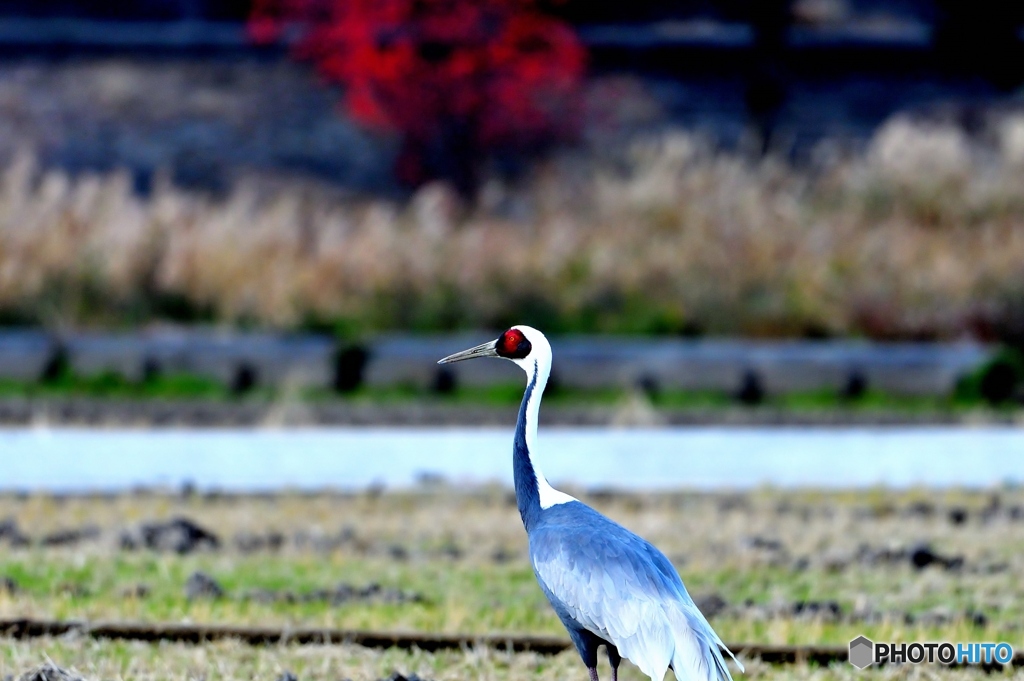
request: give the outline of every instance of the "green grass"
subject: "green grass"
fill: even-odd
[[[382,559],[353,558],[342,555],[259,556],[209,555],[184,557],[129,553],[86,557],[35,553],[0,558],[0,574],[13,578],[22,590],[14,596],[0,596],[0,614],[76,619],[299,625],[384,630],[475,633],[509,632],[562,635],[564,631],[545,600],[525,559],[505,565],[468,564],[439,561],[401,563]],[[859,594],[871,594],[879,611],[920,614],[940,605],[956,615],[979,607],[979,594],[968,588],[940,589],[919,594],[908,609],[905,599],[923,576],[910,570],[853,569],[839,573],[782,568],[689,570],[681,569],[691,593],[727,593],[731,604],[835,600],[850,613]],[[927,640],[1017,640],[1016,623],[1024,620],[1024,603],[1017,602],[1000,611],[985,627],[976,627],[960,616],[945,626],[906,624],[901,617],[886,617],[880,622],[812,622],[791,618],[724,615],[713,622],[723,638],[732,641],[801,644],[843,644],[860,633],[882,640],[892,638]],[[342,581],[358,586],[373,582],[422,595],[422,602],[392,603],[355,601],[339,605],[317,602],[257,602],[243,597],[253,589],[287,590],[299,594],[335,586]],[[197,569],[209,573],[227,590],[225,598],[188,600],[183,592],[186,579]],[[1013,574],[986,586],[989,592],[1014,593]],[[140,582],[150,589],[149,595],[139,599],[125,593]]]
[[[260,387],[239,394],[213,378],[183,373],[154,375],[135,381],[111,371],[91,376],[77,375],[64,360],[52,375],[41,381],[21,381],[0,378],[0,399],[14,397],[34,399],[81,397],[117,400],[201,400],[222,402],[242,398],[266,402],[281,400],[320,403],[336,401],[382,405],[426,402],[455,405],[510,406],[518,404],[522,396],[522,383],[513,382],[484,386],[458,386],[449,393],[442,394],[411,384],[382,387],[362,386],[351,392],[340,393],[325,389],[309,388],[297,390]],[[992,407],[981,396],[982,377],[993,363],[1020,357],[1007,351],[962,380],[953,393],[945,396],[908,396],[868,390],[855,397],[844,396],[837,391],[825,389],[764,397],[757,407],[792,412],[838,411],[857,412],[888,412],[916,414],[962,412],[983,408],[1006,412],[1016,411],[1020,407],[1011,401],[999,407]],[[619,388],[582,389],[560,386],[555,383],[544,394],[548,406],[593,406],[614,408],[639,399],[654,409],[683,411],[690,410],[721,410],[740,406],[736,396],[724,391],[655,390],[644,392]]]
[[[928,396],[898,395],[870,389],[857,398],[847,398],[835,391],[817,390],[783,395],[768,395],[753,408],[798,412],[840,411],[863,412],[889,412],[917,414],[976,411],[980,409],[1011,413],[1020,407],[1011,403],[994,408],[977,395],[957,394],[946,396]],[[735,396],[725,391],[699,391],[663,390],[650,394],[612,388],[587,390],[559,387],[545,393],[546,406],[593,406],[614,407],[638,396],[655,409],[679,411],[696,410],[724,410],[742,406]],[[311,392],[306,395],[307,399],[321,401],[341,399],[367,403],[387,404],[408,402],[429,401],[440,404],[464,405],[517,406],[522,398],[522,386],[516,383],[483,387],[460,387],[450,394],[441,395],[412,386],[402,386],[391,388],[362,388],[342,396],[325,392]]]
[[[160,376],[139,381],[131,381],[116,373],[108,372],[90,377],[76,376],[70,373],[63,373],[51,380],[36,382],[0,379],[0,397],[48,398],[69,396],[114,399],[201,399],[224,400],[232,396],[230,391],[215,379],[185,374]]]
[[[239,395],[212,378],[185,374],[163,375],[134,382],[112,372],[86,378],[63,372],[56,379],[39,382],[0,379],[0,398],[50,399],[76,397],[118,400],[198,400],[220,402],[242,399],[269,402],[286,397],[281,390],[258,388]],[[834,391],[813,391],[765,397],[756,407],[791,412],[846,411],[853,412],[944,413],[994,409],[998,412],[1011,413],[1020,408],[1013,403],[995,409],[975,394],[956,394],[948,396],[904,396],[869,390],[857,398],[846,398]],[[378,388],[365,386],[344,394],[321,389],[308,389],[287,395],[287,399],[311,403],[343,402],[386,405],[430,402],[441,405],[476,405],[497,407],[518,405],[522,396],[522,386],[516,382],[483,387],[463,386],[445,395],[411,385]],[[546,392],[545,403],[549,406],[578,406],[615,407],[638,395],[653,408],[673,411],[730,409],[742,406],[734,396],[724,391],[697,391],[663,390],[650,394],[642,394],[618,388],[584,389],[558,387]]]
[[[0,590],[0,619],[17,617],[371,629],[480,634],[507,633],[566,635],[535,581],[526,554],[526,537],[507,490],[497,488],[459,489],[442,486],[425,490],[376,494],[177,495],[152,493],[89,497],[0,494],[0,518],[12,517],[24,533],[36,539],[61,528],[96,525],[102,536],[73,548],[6,548],[0,551],[0,576],[10,576],[20,587],[13,595]],[[1024,523],[1012,518],[1009,509],[1024,505],[1024,489],[1006,487],[995,490],[757,490],[740,494],[679,492],[587,495],[585,490],[570,491],[660,547],[677,565],[691,594],[724,596],[730,607],[710,620],[726,642],[842,645],[861,633],[877,640],[1007,641],[1018,647],[1024,618]],[[304,679],[378,679],[396,670],[436,679],[584,678],[574,653],[548,658],[470,650],[430,656],[416,651],[367,651],[347,646],[250,648],[231,641],[201,646],[157,645],[65,638],[0,644],[0,675],[19,673],[47,658],[89,672],[90,678],[274,678],[287,668]],[[222,536],[223,549],[184,555],[118,549],[118,532],[142,521],[184,515]],[[288,590],[298,595],[347,583],[359,587],[370,583],[422,595],[420,602],[353,601],[341,604],[245,600],[245,592],[259,589]],[[904,560],[893,563],[852,561],[833,569],[823,556],[856,556],[861,545],[906,547],[925,541],[941,554],[964,556],[963,570],[914,569]],[[852,668],[773,667],[753,663],[747,677],[772,679],[853,678]],[[210,574],[227,590],[224,599],[190,601],[185,597],[184,582],[197,569]],[[279,552],[242,553],[231,538],[273,530],[287,538]],[[798,601],[836,601],[843,615],[838,621],[795,617],[787,607]],[[776,538],[785,547],[780,551],[751,548],[750,537]],[[857,673],[879,679],[906,678],[907,668]],[[308,539],[337,537],[343,530],[352,538],[325,550]],[[921,673],[967,679],[976,672],[921,668]],[[968,522],[954,525],[947,517],[951,509],[967,509]],[[866,604],[879,618],[866,620],[851,615]],[[925,623],[939,608],[950,616],[946,623]],[[983,512],[998,497],[1000,513],[986,519]],[[977,627],[966,612],[983,612],[987,623]],[[389,558],[389,548],[402,546],[407,559]],[[126,595],[141,583],[149,588],[146,597]],[[457,559],[443,553],[446,545],[460,548]],[[639,679],[635,669],[627,667],[622,679]],[[505,560],[494,559],[496,549],[507,549]],[[927,514],[910,510],[930,503]]]
[[[222,556],[170,557],[144,553],[85,558],[30,555],[0,559],[0,573],[13,578],[22,590],[0,609],[9,613],[23,607],[47,617],[157,621],[190,621],[228,623],[271,623],[356,628],[462,632],[506,631],[560,633],[560,625],[545,603],[528,565],[492,566],[456,566],[440,562],[410,564],[332,556],[305,555],[287,558],[263,555],[250,557]],[[337,606],[323,602],[263,603],[245,599],[245,592],[256,589],[288,590],[298,595],[344,582],[359,586],[374,582],[422,595],[422,602],[396,604],[358,601]],[[198,569],[208,573],[225,588],[226,598],[188,601],[183,590],[188,576]],[[125,591],[142,582],[151,590],[146,598],[125,597]]]

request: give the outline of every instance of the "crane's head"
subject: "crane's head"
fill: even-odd
[[[451,355],[439,360],[439,365],[481,357],[497,357],[511,360],[525,370],[528,374],[532,374],[535,363],[549,371],[551,360],[551,350],[548,341],[540,331],[526,325],[517,325],[504,332],[497,339]]]

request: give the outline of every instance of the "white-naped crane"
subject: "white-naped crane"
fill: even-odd
[[[598,647],[605,644],[614,680],[622,657],[629,659],[649,678],[661,681],[669,667],[680,681],[732,681],[722,650],[732,656],[689,595],[672,563],[653,545],[569,495],[551,487],[534,460],[540,403],[553,364],[550,344],[540,331],[523,325],[510,328],[497,339],[441,359],[442,364],[482,357],[499,357],[513,361],[527,373],[528,382],[519,413],[513,444],[514,481],[518,508],[529,539],[529,553],[538,583],[566,628],[593,681],[598,681],[597,664]]]

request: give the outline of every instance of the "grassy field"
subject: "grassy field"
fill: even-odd
[[[291,671],[300,680],[365,681],[388,678],[397,673],[407,677],[416,674],[419,678],[456,681],[560,681],[575,679],[582,681],[588,677],[575,651],[548,658],[528,653],[512,655],[485,649],[472,649],[461,652],[429,654],[418,651],[376,651],[350,646],[283,646],[256,648],[230,642],[196,646],[178,644],[154,646],[143,643],[100,642],[85,640],[48,639],[27,643],[17,642],[0,649],[0,675],[30,669],[46,658],[72,666],[89,679],[136,679],[140,681],[171,679],[203,679],[210,681],[253,679],[272,681]],[[859,671],[845,663],[823,667],[804,665],[777,667],[754,661],[746,663],[746,673],[733,678],[770,681],[918,681],[974,681],[1024,678],[1024,670],[992,675],[977,669],[942,669],[929,666],[895,666]],[[621,681],[647,681],[634,666],[624,663],[620,669]],[[611,678],[604,660],[598,664],[602,680]]]
[[[15,589],[0,589],[0,616],[340,627],[434,632],[564,634],[536,584],[527,560],[525,537],[508,490],[497,489],[454,490],[441,484],[406,493],[238,496],[140,493],[88,498],[61,498],[43,495],[0,496],[0,519],[10,517],[15,529],[0,535],[0,575],[13,581]],[[1019,647],[1024,613],[1024,490],[1003,489],[986,493],[928,491],[784,492],[765,489],[743,494],[668,493],[647,495],[571,490],[606,513],[655,542],[674,561],[698,601],[710,604],[711,621],[726,641],[803,644],[843,644],[862,633],[878,640],[1004,640]],[[432,678],[562,678],[583,672],[571,654],[550,658],[475,650],[434,655],[393,651],[374,652],[346,646],[249,648],[232,642],[192,646],[97,642],[70,638],[5,643],[0,649],[0,674],[19,672],[48,658],[101,678],[154,678],[174,669],[173,677],[268,678],[287,668],[305,678],[375,679],[396,670]],[[180,516],[189,518],[218,536],[222,545],[185,554],[121,548],[122,534],[135,532],[140,523]],[[774,668],[754,664],[749,675],[786,678],[846,677],[848,669]],[[212,576],[224,590],[223,596],[187,598],[184,585],[196,570]],[[381,588],[334,602],[316,595],[341,583],[359,590],[376,583]],[[81,541],[58,544],[59,531],[92,528]],[[885,678],[937,673],[890,669],[873,674]],[[968,670],[941,675],[971,677]]]

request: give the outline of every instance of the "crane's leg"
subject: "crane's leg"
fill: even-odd
[[[590,681],[599,681],[597,667],[588,667],[589,677]]]
[[[608,644],[606,646],[606,650],[612,673],[612,681],[617,681],[617,674],[619,665],[621,661],[621,656],[614,645]]]

